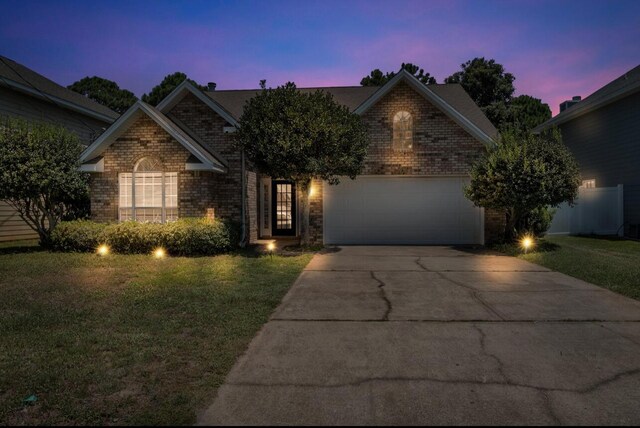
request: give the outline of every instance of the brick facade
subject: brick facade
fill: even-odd
[[[226,122],[192,94],[187,94],[167,115],[206,145],[227,165],[228,172],[224,174],[184,171],[189,152],[149,118],[142,117],[111,145],[104,154],[106,171],[92,176],[92,215],[96,220],[111,221],[118,219],[118,172],[131,172],[136,161],[145,156],[155,156],[161,160],[166,172],[178,172],[179,194],[179,217],[203,216],[208,208],[215,208],[215,216],[240,222],[242,206],[242,160],[240,151],[234,146],[232,135],[222,133]],[[483,144],[470,135],[452,120],[406,84],[401,82],[361,117],[369,130],[371,141],[363,173],[368,175],[467,176],[473,162],[480,158],[486,149]],[[259,239],[259,175],[248,166],[245,181],[247,235],[251,242]],[[310,199],[310,233],[312,243],[323,243],[323,183],[317,179],[312,182],[313,194]],[[400,111],[409,111],[413,121],[413,144],[411,150],[397,150],[392,147],[393,129],[393,116]],[[500,237],[504,228],[504,216],[486,209],[485,214],[485,241],[489,243]]]
[[[364,166],[363,175],[386,175],[455,176],[468,175],[472,164],[483,156],[486,149],[485,145],[469,134],[451,119],[405,83],[401,82],[361,117],[368,129],[370,137],[370,144]],[[392,147],[393,137],[393,117],[400,111],[406,111],[411,114],[413,122],[413,144],[411,150],[397,150]],[[322,182],[313,182],[318,189],[311,204],[310,228],[313,242],[321,243],[323,238]],[[493,243],[502,236],[500,231],[504,229],[504,217],[495,211],[485,210],[485,243]]]
[[[237,222],[241,222],[242,202],[242,161],[240,152],[233,147],[232,136],[221,131],[226,122],[193,96],[189,94],[169,112],[168,116],[177,118],[204,143],[228,163],[228,172],[224,174],[209,172],[185,171],[185,164],[190,155],[188,151],[150,118],[141,117],[104,152],[105,169],[103,173],[91,175],[91,205],[92,217],[99,221],[114,221],[118,219],[118,174],[124,172],[132,172],[135,163],[140,159],[147,156],[153,156],[161,160],[165,172],[178,172],[178,217],[203,217],[209,207],[214,209],[216,218],[228,219]],[[254,242],[258,235],[256,207],[257,202],[256,187],[256,173],[249,170],[246,173],[247,193],[247,210],[246,214],[247,234]]]

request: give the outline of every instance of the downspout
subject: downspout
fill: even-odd
[[[246,245],[246,218],[245,214],[246,194],[246,187],[245,189],[246,182],[245,173],[246,175],[245,166],[245,154],[243,149],[241,152],[241,171],[242,175],[241,180],[242,191],[241,214],[242,221],[241,226],[241,236],[239,245],[243,249]]]

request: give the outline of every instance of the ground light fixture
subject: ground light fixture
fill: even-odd
[[[160,259],[166,257],[166,250],[160,246],[153,251],[153,256],[158,259]]]
[[[109,247],[105,244],[103,244],[99,246],[96,251],[99,256],[104,256],[108,255],[110,251]]]
[[[268,251],[271,258],[271,259],[273,258],[273,254],[276,248],[276,246],[274,242],[269,242],[266,246],[267,251]]]
[[[535,241],[534,240],[531,236],[527,235],[522,238],[520,242],[521,247],[523,248],[525,253],[535,245]]]

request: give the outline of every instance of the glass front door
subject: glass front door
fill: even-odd
[[[295,192],[295,185],[292,181],[276,180],[272,180],[272,236],[294,236],[296,233],[296,213],[295,202],[296,197]]]

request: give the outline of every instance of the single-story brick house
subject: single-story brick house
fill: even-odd
[[[403,70],[382,87],[348,87],[300,88],[304,91],[324,90],[332,94],[335,100],[360,115],[369,129],[371,142],[362,175],[353,180],[345,178],[337,186],[313,180],[310,198],[310,231],[313,242],[329,244],[484,244],[500,234],[503,223],[501,216],[476,207],[463,196],[463,188],[472,165],[496,139],[497,131],[463,89],[457,84],[425,85]],[[263,175],[252,167],[233,143],[233,134],[246,102],[260,90],[201,91],[185,81],[156,107],[139,102],[123,115],[81,155],[82,169],[91,173],[91,216],[100,221],[136,219],[144,221],[166,221],[180,217],[204,216],[208,214],[241,222],[246,237],[251,243],[261,238],[299,235],[298,194],[294,183]]]

